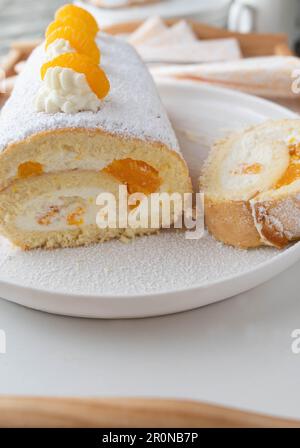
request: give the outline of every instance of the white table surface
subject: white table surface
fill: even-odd
[[[300,418],[300,355],[294,355],[291,350],[291,332],[300,327],[299,264],[272,281],[247,293],[215,305],[183,314],[160,318],[120,321],[94,321],[52,316],[20,307],[0,300],[0,326],[7,334],[7,355],[0,355],[0,394],[66,395],[87,396],[152,396],[197,399],[257,411]]]

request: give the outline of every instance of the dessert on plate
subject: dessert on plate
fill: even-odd
[[[127,186],[128,193],[140,192],[146,195],[156,192],[191,192],[191,182],[186,164],[180,152],[177,140],[149,73],[133,48],[119,39],[98,32],[98,27],[93,17],[86,11],[68,4],[56,13],[55,20],[46,31],[46,41],[34,51],[19,77],[12,95],[3,108],[0,119],[0,232],[11,241],[24,249],[70,247],[100,242],[114,238],[152,233],[151,229],[126,229],[120,228],[100,229],[96,223],[97,206],[96,199],[100,192],[109,192],[117,196],[120,184]]]
[[[200,181],[201,189],[205,195],[205,213],[206,225],[215,238],[227,244],[243,248],[253,248],[261,246],[271,246],[279,248],[283,248],[292,242],[300,239],[300,120],[291,120],[271,121],[230,136],[217,142],[214,146],[206,162]]]

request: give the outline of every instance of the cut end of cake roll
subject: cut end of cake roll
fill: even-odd
[[[226,244],[241,248],[254,248],[262,246],[271,246],[279,248],[283,248],[292,242],[300,239],[300,120],[282,120],[269,122],[251,128],[243,132],[235,134],[217,142],[212,149],[204,167],[199,186],[205,195],[205,218],[208,229],[216,239]]]
[[[1,174],[10,173],[9,177],[2,176],[4,187],[0,193],[0,225],[3,234],[15,244],[25,249],[44,248],[72,247],[105,241],[113,238],[130,237],[157,232],[157,229],[145,228],[115,228],[100,229],[96,222],[99,209],[96,204],[99,193],[110,193],[118,198],[120,184],[126,186],[129,195],[138,192],[147,195],[157,192],[178,192],[182,194],[189,192],[191,187],[186,166],[180,156],[160,143],[143,142],[137,139],[126,139],[100,131],[81,129],[73,129],[42,133],[26,139],[21,143],[11,146],[1,156]]]
[[[99,228],[96,221],[97,211],[96,197],[101,193],[111,193],[117,197],[120,186],[126,186],[129,194],[139,192],[148,195],[152,193],[191,193],[191,182],[186,164],[180,152],[177,140],[150,75],[133,48],[120,40],[103,34],[99,40],[102,55],[101,64],[110,82],[110,91],[95,112],[91,110],[74,113],[59,112],[51,113],[37,111],[34,102],[43,82],[40,77],[40,70],[44,56],[44,46],[39,47],[32,55],[19,78],[13,94],[3,109],[0,120],[0,232],[12,242],[24,249],[72,247],[101,242],[114,238],[130,237],[157,232],[157,228]]]

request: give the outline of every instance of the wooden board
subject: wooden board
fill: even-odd
[[[0,427],[5,428],[20,427],[77,428],[82,427],[131,428],[210,428],[300,428],[300,422],[274,418],[195,402],[147,399],[89,399],[57,398],[41,398],[1,397],[0,402]]]

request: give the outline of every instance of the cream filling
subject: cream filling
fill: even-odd
[[[49,61],[57,57],[62,54],[67,53],[74,53],[76,52],[72,47],[68,41],[64,39],[57,39],[48,46],[46,50],[46,59]]]
[[[61,171],[63,166],[64,171],[76,169],[81,170],[101,171],[110,164],[114,160],[106,161],[99,159],[86,156],[82,157],[73,152],[66,153],[65,151],[61,151],[63,152],[58,152],[49,159],[43,166],[46,173]]]
[[[102,191],[98,188],[79,188],[66,189],[42,195],[25,203],[24,210],[21,215],[17,216],[15,224],[17,228],[23,231],[37,231],[41,232],[58,231],[62,231],[80,228],[84,226],[96,224],[96,216],[99,208],[96,204],[96,198]]]
[[[234,200],[247,200],[260,192],[269,190],[283,174],[287,168],[289,163],[289,150],[285,143],[278,141],[273,144],[269,144],[264,141],[260,142],[257,135],[246,134],[243,138],[234,143],[232,149],[226,156],[220,166],[218,178],[219,180],[219,186],[224,195]],[[253,172],[250,167],[254,168]],[[255,167],[258,168],[256,172]]]
[[[39,90],[35,100],[35,107],[38,112],[54,113],[63,112],[69,114],[73,114],[82,111],[90,111],[95,112],[100,108],[101,102],[95,93],[91,89],[84,74],[75,72],[74,70],[67,68],[57,67],[53,67],[48,69],[41,87]]]
[[[11,169],[7,176],[5,185],[7,185],[14,179],[18,178],[18,166],[29,161],[41,163],[44,173],[49,173],[61,171],[80,170],[101,171],[111,163],[112,163],[113,159],[106,160],[102,160],[96,157],[91,157],[88,155],[78,155],[78,153],[70,149],[70,150],[61,149],[53,151],[53,153],[45,153],[42,157],[21,159],[19,165]]]

